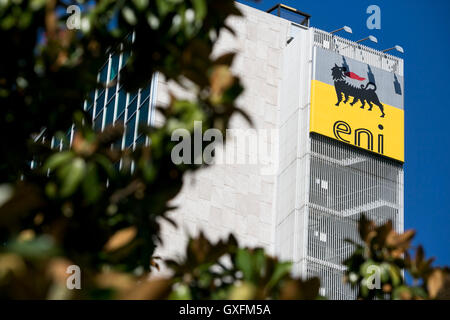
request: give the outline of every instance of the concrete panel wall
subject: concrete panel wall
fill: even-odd
[[[163,222],[162,235],[164,244],[158,248],[156,254],[163,257],[175,257],[183,253],[187,234],[195,234],[202,230],[213,240],[226,236],[233,231],[241,245],[265,247],[269,252],[274,252],[274,239],[276,208],[277,170],[270,174],[264,171],[265,166],[260,163],[252,164],[218,164],[185,177],[183,189],[171,205],[180,206],[169,215],[179,224],[177,229]],[[238,4],[239,8],[243,11],[245,17],[229,19],[228,23],[236,32],[236,38],[227,32],[221,36],[213,54],[217,55],[232,51],[236,52],[237,56],[232,67],[233,71],[241,76],[246,90],[237,103],[252,117],[255,130],[276,130],[280,124],[280,114],[281,78],[283,70],[283,49],[286,45],[290,25],[288,21],[252,8]],[[178,97],[187,97],[186,93],[177,86],[166,81],[160,75],[157,93],[157,105],[166,105],[169,101],[169,89]],[[264,139],[265,146],[279,152],[278,138],[265,138],[265,134],[259,137]],[[232,119],[231,128],[251,128],[241,116],[237,116]],[[155,118],[155,125],[161,124],[163,120],[158,113]],[[289,201],[294,204],[293,196]]]

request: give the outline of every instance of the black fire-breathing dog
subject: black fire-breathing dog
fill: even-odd
[[[352,107],[358,100],[362,102],[361,108],[364,109],[365,103],[366,101],[369,105],[369,111],[371,111],[373,106],[372,103],[378,106],[382,114],[382,119],[385,115],[384,110],[384,106],[381,104],[375,91],[377,89],[376,85],[372,82],[368,82],[365,86],[357,87],[352,85],[345,80],[346,75],[345,74],[347,71],[345,67],[340,67],[336,65],[331,69],[338,101],[335,106],[338,106],[342,100],[342,93],[345,97],[345,100],[342,102],[346,103],[351,95],[353,98],[353,100],[350,104]],[[368,88],[370,84],[374,88]]]

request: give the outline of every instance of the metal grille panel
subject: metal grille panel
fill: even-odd
[[[342,283],[342,276],[345,269],[341,264],[353,251],[353,247],[345,239],[359,240],[357,225],[360,215],[364,213],[378,224],[391,220],[396,230],[401,233],[403,226],[403,169],[401,164],[393,160],[381,157],[323,136],[312,134],[311,141],[310,184],[308,226],[307,259],[307,276],[319,275],[323,283],[323,289],[329,299],[348,299],[355,298],[356,293]]]

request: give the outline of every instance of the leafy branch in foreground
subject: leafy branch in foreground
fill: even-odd
[[[248,118],[234,103],[243,90],[240,80],[230,70],[234,57],[233,53],[212,57],[213,49],[223,29],[231,30],[224,21],[229,17],[241,15],[234,1],[197,0],[193,1],[123,1],[102,0],[87,4],[82,1],[8,1],[0,3],[0,34],[7,49],[0,52],[0,104],[3,110],[0,119],[0,133],[7,138],[1,146],[0,183],[0,298],[107,298],[116,296],[107,284],[116,275],[121,281],[119,286],[123,289],[130,285],[128,280],[139,281],[146,278],[151,270],[155,247],[160,241],[159,230],[160,222],[171,208],[169,203],[181,190],[184,173],[199,169],[202,165],[176,165],[171,160],[171,152],[175,142],[170,139],[174,128],[184,128],[193,136],[193,121],[202,121],[204,130],[214,128],[224,131],[233,115],[238,113]],[[96,89],[103,92],[116,84],[118,79],[128,92],[133,93],[147,85],[154,72],[189,91],[191,99],[181,99],[173,95],[168,106],[158,109],[166,119],[161,127],[141,126],[138,133],[147,136],[152,143],[123,150],[111,147],[119,145],[126,127],[119,122],[101,132],[94,132],[87,113],[80,111],[84,100],[93,103],[89,93]],[[128,56],[125,65],[114,78],[97,80],[98,72],[106,59],[105,53]],[[82,291],[64,291],[64,267],[77,264],[83,272]],[[83,6],[80,30],[67,30],[65,8],[72,4]],[[64,141],[65,134],[74,123],[74,142]],[[50,145],[52,137],[63,144],[62,152]],[[133,31],[134,41],[129,40]]]
[[[313,278],[305,280],[291,276],[292,263],[279,261],[275,258],[270,256],[261,248],[239,248],[236,240],[231,234],[227,241],[219,241],[215,244],[211,243],[201,232],[198,237],[190,239],[187,246],[184,259],[179,262],[171,260],[165,262],[174,273],[172,278],[175,284],[169,298],[174,299],[299,299],[317,299],[320,283],[319,278]]]
[[[362,215],[359,224],[359,233],[363,244],[347,240],[355,245],[355,252],[343,263],[347,266],[345,280],[358,289],[358,299],[400,299],[404,300],[417,299],[450,299],[450,271],[448,267],[432,267],[433,258],[425,259],[423,247],[418,245],[413,258],[408,250],[415,233],[412,229],[400,234],[393,230],[391,220],[379,226]],[[407,285],[404,276],[404,272],[408,273],[413,279],[413,285]]]

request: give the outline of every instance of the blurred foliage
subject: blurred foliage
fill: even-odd
[[[432,267],[433,258],[426,259],[422,246],[418,246],[413,257],[409,251],[415,233],[412,229],[400,234],[393,229],[391,220],[379,226],[362,215],[359,224],[359,232],[362,243],[347,240],[355,246],[355,252],[343,263],[347,267],[345,281],[358,289],[358,299],[390,299],[399,300],[446,299],[450,299],[450,268]],[[409,274],[414,281],[411,285],[406,283],[404,273]]]
[[[268,256],[262,248],[239,248],[237,241],[231,234],[226,242],[221,240],[214,244],[209,241],[201,232],[197,238],[191,238],[187,245],[184,259],[180,262],[170,260],[166,261],[167,266],[173,271],[172,281],[174,282],[169,298],[174,299],[230,299],[234,300],[253,299],[317,299],[320,283],[319,278],[313,278],[305,281],[291,276],[291,262],[279,262],[276,258]]]
[[[0,2],[0,34],[4,50],[0,50],[0,130],[2,135],[0,173],[0,298],[102,298],[113,297],[108,285],[117,274],[122,290],[146,277],[154,264],[153,253],[160,240],[159,233],[161,219],[168,219],[169,203],[180,191],[184,172],[200,169],[201,165],[174,164],[171,160],[171,151],[176,142],[170,140],[174,128],[185,128],[193,135],[193,121],[203,121],[203,129],[214,128],[225,131],[232,115],[238,113],[249,119],[234,103],[243,90],[239,79],[229,71],[235,54],[212,55],[214,45],[223,29],[232,31],[225,23],[226,18],[241,15],[233,1],[191,0],[122,1],[108,0],[93,1],[17,0]],[[117,52],[132,53],[119,76],[126,90],[131,93],[147,85],[153,73],[157,72],[191,92],[191,100],[180,100],[173,95],[168,106],[158,109],[166,119],[162,127],[140,127],[140,131],[149,137],[152,145],[123,150],[112,148],[122,136],[124,129],[120,123],[95,133],[89,119],[80,107],[94,89],[112,86],[116,82],[97,81],[98,72],[106,60],[106,52]],[[68,277],[62,270],[73,263],[83,270],[83,290],[64,291],[61,279]],[[63,140],[63,152],[51,147],[51,137],[62,138],[73,124],[75,129],[72,146]],[[72,18],[67,9],[71,4],[81,7],[80,29],[69,29],[66,23]],[[134,41],[130,41],[131,31],[135,34]]]

